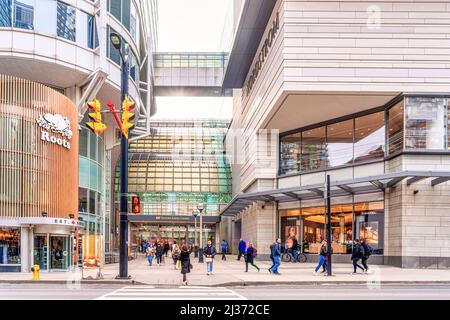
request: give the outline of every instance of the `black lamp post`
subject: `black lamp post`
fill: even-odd
[[[129,278],[128,271],[128,220],[127,216],[128,210],[128,143],[127,139],[122,132],[120,150],[121,157],[120,166],[120,231],[119,238],[120,236],[119,253],[119,272],[118,279],[125,279]],[[125,55],[122,54],[122,38],[116,33],[112,32],[110,35],[110,40],[112,44],[118,51],[122,61],[121,76],[121,106],[122,106],[128,91],[129,66],[128,59],[128,45],[125,43]]]
[[[198,252],[197,235],[197,220],[198,212],[195,210],[193,210],[192,215],[193,213],[194,221],[194,256],[195,258],[198,257]]]
[[[203,203],[199,203],[197,206],[197,210],[199,211],[200,219],[200,236],[199,255],[199,263],[203,263],[204,262],[203,255],[203,224],[202,213],[204,209],[204,205]]]

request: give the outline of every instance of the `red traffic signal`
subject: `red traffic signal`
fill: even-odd
[[[140,206],[140,200],[139,196],[132,196],[132,213],[136,214],[141,213]]]

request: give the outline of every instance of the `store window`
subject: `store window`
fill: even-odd
[[[388,111],[388,145],[389,155],[400,151],[403,149],[403,137],[404,131],[403,133],[404,111],[404,101],[402,100],[393,107]]]
[[[355,130],[354,137],[355,141],[354,146],[354,162],[357,163],[372,160],[383,159],[385,152],[385,126],[384,111],[383,111],[356,118],[355,121]]]
[[[11,27],[12,5],[12,0],[0,0],[0,27]]]
[[[0,265],[14,264],[15,265],[21,263],[20,256],[20,227],[0,227]]]
[[[383,254],[384,232],[384,204],[381,200],[377,202],[373,202],[355,203],[354,207],[355,215],[355,230],[354,237],[360,239],[366,239],[367,243],[373,248],[375,254]]]
[[[327,157],[326,132],[326,126],[313,129],[302,132],[301,167],[300,167],[302,171],[320,169],[325,169],[327,166]]]
[[[433,150],[433,149],[445,149],[445,130],[446,102],[444,98],[424,97],[406,97],[405,102],[405,149],[426,149]]]

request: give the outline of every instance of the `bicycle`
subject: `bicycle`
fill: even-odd
[[[294,259],[293,252],[293,250],[292,249],[288,249],[282,254],[281,258],[283,262],[299,262],[303,263],[307,262],[307,256],[299,251],[298,252],[297,259]]]

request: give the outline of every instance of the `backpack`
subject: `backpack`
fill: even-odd
[[[371,246],[367,245],[368,250],[366,251],[368,251],[367,254],[368,257],[373,254],[373,248]]]

